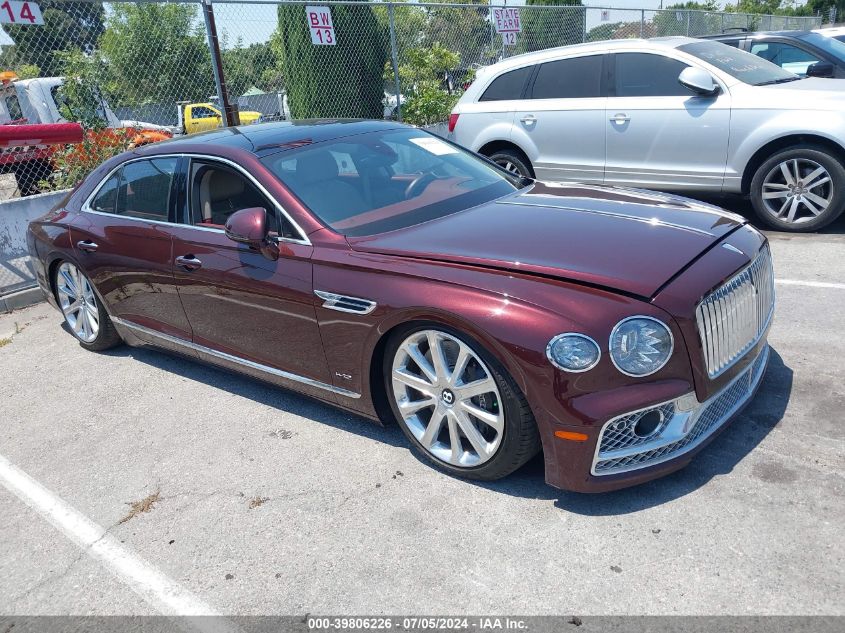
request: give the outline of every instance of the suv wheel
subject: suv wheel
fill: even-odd
[[[521,177],[534,178],[534,174],[533,169],[529,160],[522,152],[512,149],[502,149],[494,152],[487,157],[504,169]]]
[[[763,223],[774,229],[793,232],[806,232],[818,230],[835,220],[845,209],[845,167],[836,159],[822,149],[806,146],[790,148],[779,152],[758,167],[751,184],[751,200],[756,214]]]

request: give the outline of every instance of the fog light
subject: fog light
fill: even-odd
[[[636,423],[633,429],[633,432],[637,437],[644,438],[651,436],[659,429],[663,422],[664,418],[663,413],[659,410],[655,409],[644,414]]]

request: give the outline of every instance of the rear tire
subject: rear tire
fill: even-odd
[[[494,152],[488,156],[489,159],[504,169],[521,177],[534,178],[534,170],[529,160],[521,151],[514,149],[502,149]]]
[[[122,341],[102,303],[97,297],[93,285],[87,277],[75,264],[66,261],[61,263],[55,268],[54,285],[57,302],[64,316],[66,324],[81,346],[90,351],[102,351],[119,345]]]
[[[493,480],[505,477],[522,466],[540,450],[539,432],[528,403],[507,371],[477,342],[455,329],[432,323],[419,323],[400,328],[392,334],[386,345],[383,372],[385,390],[395,419],[415,449],[427,460],[445,472],[461,477],[480,480]]]
[[[776,230],[792,232],[810,232],[818,230],[834,221],[845,209],[845,168],[840,161],[823,148],[811,146],[796,146],[778,152],[758,167],[751,184],[750,197],[755,213],[762,223]]]

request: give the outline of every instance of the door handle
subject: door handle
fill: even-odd
[[[624,113],[618,113],[614,115],[614,116],[610,118],[610,121],[619,124],[624,123],[630,121],[630,117]]]
[[[76,243],[77,248],[85,252],[93,253],[98,249],[98,245],[90,240],[81,240]]]
[[[522,122],[528,125],[536,123],[537,119],[534,115],[526,115],[519,120]]]
[[[179,266],[189,271],[195,270],[201,268],[202,264],[200,260],[189,254],[184,256],[177,256],[175,259],[175,263]]]

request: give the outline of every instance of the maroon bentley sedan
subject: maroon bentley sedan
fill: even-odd
[[[766,369],[774,296],[770,254],[765,238],[738,217],[687,199],[637,190],[537,182],[517,177],[478,156],[420,130],[381,120],[263,124],[219,130],[141,148],[108,160],[49,213],[29,226],[28,240],[41,286],[83,348],[98,351],[123,343],[154,346],[266,380],[382,422],[397,421],[414,448],[445,472],[489,481],[510,474],[542,449],[547,483],[576,491],[605,491],[652,479],[685,466],[753,396]]]

